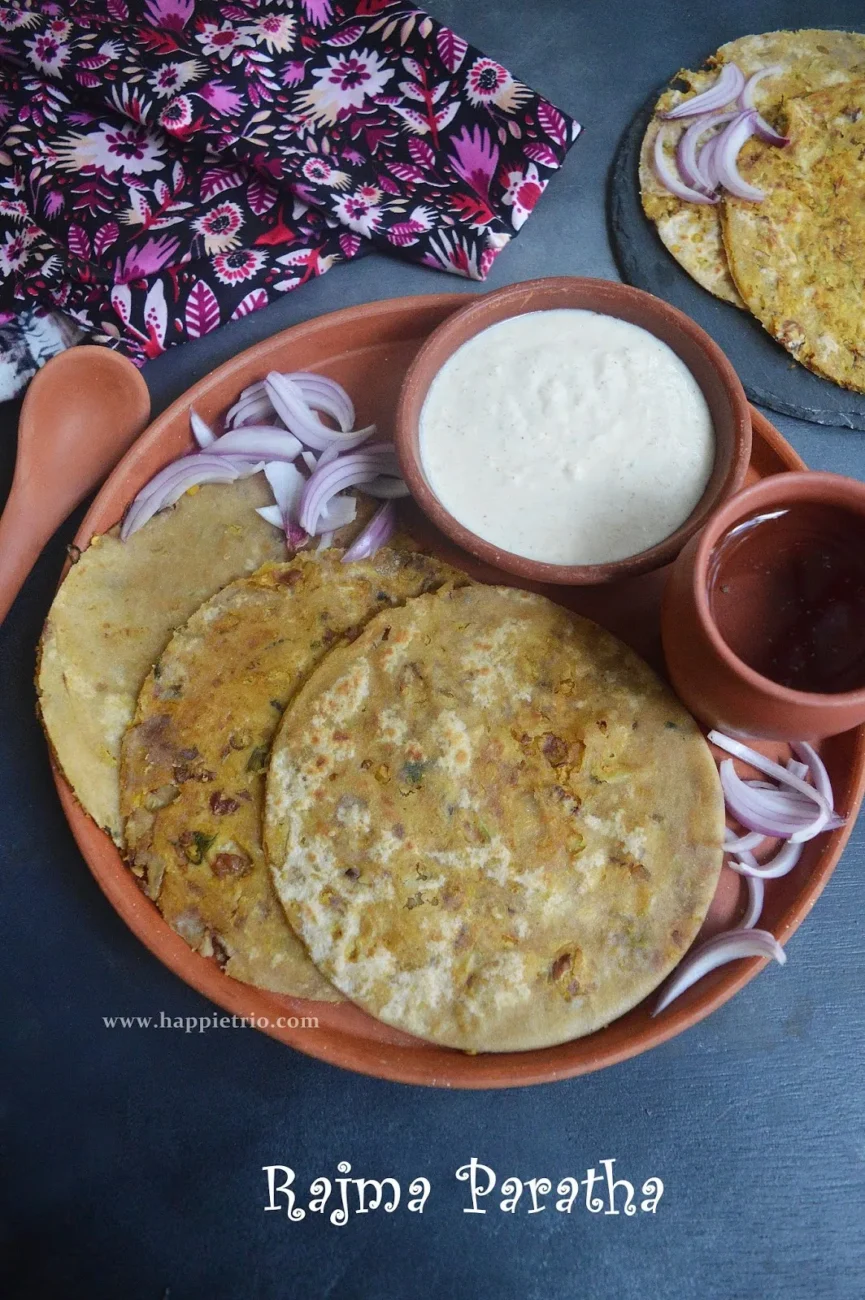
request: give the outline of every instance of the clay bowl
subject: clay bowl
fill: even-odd
[[[674,688],[689,710],[706,724],[736,734],[772,740],[796,739],[815,740],[845,732],[865,722],[865,688],[834,694],[811,693],[787,688],[760,674],[738,657],[725,642],[712,616],[709,597],[709,575],[717,544],[732,526],[755,515],[806,502],[827,506],[865,521],[865,483],[832,473],[806,472],[770,476],[733,497],[714,514],[700,536],[692,539],[681,553],[671,571],[662,606],[662,639],[667,668]],[[748,624],[750,644],[759,644],[771,621],[771,598],[762,583],[771,583],[773,554],[758,557],[760,578],[747,593],[747,607],[736,612]]]
[[[742,486],[751,454],[751,425],[746,395],[732,366],[712,339],[684,314],[650,294],[616,282],[588,278],[554,277],[515,284],[474,300],[435,330],[421,349],[405,377],[396,413],[395,440],[402,472],[417,503],[437,527],[461,548],[491,565],[523,579],[553,584],[588,585],[612,582],[642,574],[670,563],[706,522],[714,510]],[[716,453],[713,471],[704,493],[691,515],[676,531],[654,547],[616,561],[589,565],[565,565],[540,562],[505,551],[467,529],[443,506],[426,479],[419,452],[420,413],[431,382],[450,356],[463,344],[488,327],[517,315],[559,308],[578,308],[613,316],[642,327],[669,345],[690,369],[707,399],[716,434]]]

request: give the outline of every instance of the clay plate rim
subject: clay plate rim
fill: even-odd
[[[412,1084],[467,1089],[504,1088],[556,1081],[608,1067],[663,1043],[705,1018],[745,986],[768,963],[756,958],[722,968],[693,989],[658,1022],[647,1018],[641,1006],[594,1035],[540,1051],[472,1056],[434,1046],[389,1030],[349,1005],[346,1025],[310,1031],[270,1025],[262,1031],[310,1056],[368,1076]],[[303,365],[316,365],[311,350],[327,365],[354,346],[362,348],[368,322],[385,331],[388,339],[422,338],[465,302],[463,294],[439,294],[382,301],[344,309],[292,327],[234,357],[187,390],[142,435],[99,492],[73,540],[81,548],[120,516],[120,503],[125,504],[156,469],[189,446],[188,411],[191,404],[207,419],[229,404],[241,387],[275,366],[286,353],[301,351]],[[319,1014],[320,1018],[339,1018],[348,1004],[324,1004],[278,997],[235,981],[187,946],[142,893],[111,840],[83,810],[52,759],[54,777],[63,809],[87,865],[111,905],[153,955],[193,988],[232,1015],[266,1017]],[[807,882],[773,929],[784,944],[807,916],[828,881],[848,839],[865,787],[865,728],[858,729],[844,774],[848,824],[829,836]],[[752,408],[755,442],[753,460],[768,459],[793,470],[807,467],[766,418]],[[378,1036],[362,1037],[367,1020]]]

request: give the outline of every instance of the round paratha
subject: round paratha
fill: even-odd
[[[691,944],[706,914],[721,869],[724,805],[715,763],[693,719],[644,662],[608,632],[537,595],[508,588],[470,587],[424,596],[377,616],[352,645],[334,649],[290,703],[273,745],[265,811],[265,844],[277,893],[314,962],[342,993],[385,1022],[435,1042],[472,1051],[517,1050],[547,1046],[593,1031],[626,1012],[661,982]]]
[[[766,330],[805,367],[850,390],[865,391],[865,106],[865,80],[835,86],[788,102],[785,125],[791,143],[783,149],[772,149],[751,141],[740,154],[740,174],[766,194],[759,204],[727,199],[723,209],[723,236],[729,264],[741,297]]]
[[[451,580],[468,581],[441,562],[405,549],[381,549],[372,560],[342,564],[342,551],[331,549],[265,568],[228,586],[202,605],[172,638],[141,689],[134,724],[124,737],[121,770],[121,800],[129,864],[170,925],[197,951],[216,958],[231,977],[274,991],[324,1000],[339,996],[312,964],[287,923],[272,886],[260,844],[263,791],[270,744],[288,699],[332,647],[356,634],[375,614]]]
[[[865,34],[806,28],[745,36],[721,46],[701,70],[681,70],[659,99],[642,144],[639,173],[643,208],[648,218],[654,222],[663,243],[692,278],[717,297],[741,307],[745,305],[730,270],[721,230],[721,210],[726,202],[716,206],[697,205],[676,198],[657,180],[652,163],[655,142],[661,123],[659,115],[712,85],[724,63],[735,62],[747,77],[765,67],[778,67],[778,74],[764,79],[756,86],[754,103],[763,116],[778,127],[784,101],[826,87],[865,79]],[[687,119],[664,124],[666,149],[672,159],[678,139],[691,121]]]
[[[69,570],[50,609],[41,639],[36,682],[41,718],[57,762],[81,805],[119,846],[123,842],[119,804],[118,769],[122,735],[132,719],[140,686],[171,634],[205,600],[224,585],[266,563],[287,558],[284,536],[256,514],[256,508],[272,503],[272,494],[262,473],[230,484],[208,485],[182,497],[172,509],[160,513],[123,543],[116,528],[92,541]]]

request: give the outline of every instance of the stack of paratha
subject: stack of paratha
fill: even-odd
[[[844,387],[865,392],[865,312],[862,308],[862,285],[865,280],[865,127],[861,116],[865,102],[865,34],[811,29],[743,37],[721,47],[702,70],[682,70],[658,101],[641,148],[640,179],[643,206],[667,248],[691,276],[716,296],[751,311],[769,332],[804,365]],[[735,63],[747,77],[767,67],[777,70],[756,84],[754,104],[766,120],[791,139],[783,149],[753,137],[740,153],[739,169],[744,178],[765,192],[766,199],[756,203],[725,196],[717,206],[690,204],[667,192],[654,173],[651,157],[661,122],[660,115],[711,85],[724,63]],[[667,147],[671,154],[689,118],[666,124]]]
[[[643,999],[681,959],[704,920],[721,868],[724,809],[715,763],[695,723],[645,664],[607,632],[537,595],[478,585],[399,538],[369,560],[344,565],[339,548],[274,562],[274,533],[262,532],[247,499],[255,484],[205,489],[147,525],[121,549],[103,539],[73,567],[48,618],[39,679],[42,714],[60,763],[84,806],[117,836],[142,889],[187,943],[236,978],[278,992],[319,999],[349,998],[383,1021],[440,1043],[478,1052],[554,1044],[600,1027]],[[166,535],[196,527],[210,549],[209,567],[191,545],[184,570],[169,562]],[[146,603],[129,591],[148,574]]]
[[[332,647],[355,637],[376,613],[460,576],[437,561],[409,550],[382,549],[373,559],[342,565],[340,550],[332,550],[265,567],[250,577],[232,583],[204,604],[172,638],[142,687],[134,722],[122,744],[121,805],[125,820],[126,848],[131,867],[173,928],[204,955],[216,954],[230,975],[272,990],[310,997],[335,996],[290,929],[271,885],[260,839],[264,789],[272,738],[288,701]]]

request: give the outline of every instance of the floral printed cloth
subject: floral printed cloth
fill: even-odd
[[[428,266],[482,280],[500,251],[522,226],[580,130],[570,118],[427,14],[398,0],[78,0],[63,4],[31,2],[0,8],[0,326],[25,311],[62,312],[95,340],[120,348],[138,363],[253,311],[333,266],[378,248]]]

